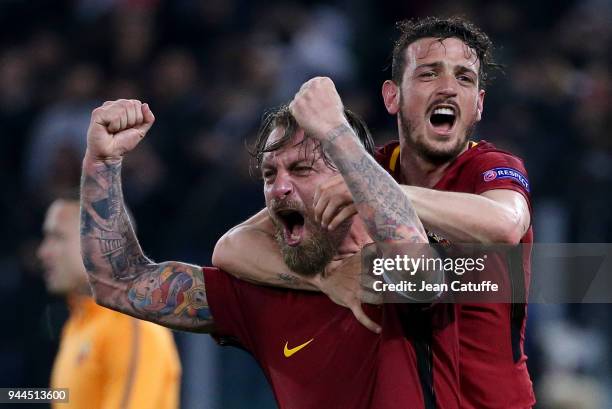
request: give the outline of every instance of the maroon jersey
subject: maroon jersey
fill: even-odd
[[[325,295],[320,293],[286,290],[249,284],[215,268],[204,268],[207,297],[215,325],[214,337],[221,344],[242,347],[251,353],[259,363],[271,386],[279,407],[290,409],[311,408],[382,409],[459,408],[458,341],[454,309],[435,306],[425,309],[410,305],[389,304],[382,306],[364,305],[366,313],[382,325],[382,333],[378,335],[368,330],[357,321],[349,309],[336,305]]]
[[[533,407],[535,401],[532,384],[527,369],[523,347],[525,337],[526,305],[523,301],[511,304],[507,303],[466,303],[460,305],[459,324],[461,393],[461,408],[466,409],[521,409]],[[438,190],[479,194],[492,189],[510,189],[522,194],[531,208],[529,186],[526,170],[521,160],[485,141],[471,142],[469,148],[450,165],[434,188]],[[515,300],[526,300],[530,275],[530,246],[524,246],[518,262],[508,264],[501,260],[489,260],[488,263],[496,263],[511,280],[511,291]],[[378,149],[376,155],[378,162],[390,172],[397,181],[402,182],[399,155],[399,143],[394,141]],[[533,243],[533,234],[531,226],[520,243]]]

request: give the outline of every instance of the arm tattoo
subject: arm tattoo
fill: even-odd
[[[146,257],[140,247],[124,204],[121,185],[121,162],[95,162],[85,159],[81,184],[81,243],[83,259],[97,302],[110,308],[144,319],[174,328],[196,331],[206,329],[212,322],[206,297],[203,272],[200,267],[174,262],[156,264]]]
[[[328,132],[327,137],[327,143],[329,144],[333,144],[338,137],[346,133],[351,131],[351,130],[346,124],[342,124]]]
[[[402,191],[400,187],[386,171],[381,167],[374,160],[357,141],[353,130],[345,124],[333,129],[324,143],[323,147],[343,176],[352,195],[357,209],[373,239],[378,242],[385,242],[401,240],[415,242],[427,242],[426,237],[421,223],[409,200]],[[355,143],[345,143],[340,137],[352,139]]]
[[[96,238],[100,253],[107,263],[111,270],[113,278],[121,280],[128,279],[133,279],[138,276],[142,267],[152,262],[144,256],[139,245],[123,203],[120,174],[121,168],[121,162],[109,164],[105,163],[97,166],[92,173],[83,173],[82,192],[81,235],[87,237],[92,235]]]
[[[302,280],[298,277],[295,275],[288,273],[280,273],[279,272],[278,277],[282,282],[291,286],[298,286],[302,285]]]
[[[130,283],[127,294],[128,299],[134,309],[145,319],[182,329],[200,326],[212,320],[207,300],[202,269],[196,266],[191,266],[181,263],[169,262],[160,264],[157,268],[151,270],[149,274],[143,274]]]

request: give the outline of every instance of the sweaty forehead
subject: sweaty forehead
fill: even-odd
[[[308,154],[313,153],[314,145],[310,140],[304,141],[305,136],[303,129],[298,129],[292,137],[281,147],[273,151],[264,153],[262,162],[265,164],[278,159],[287,159],[294,160],[305,157]],[[285,129],[281,127],[274,128],[268,138],[266,144],[266,148],[269,148],[285,136]]]
[[[418,40],[410,44],[406,49],[406,65],[413,68],[419,65],[443,61],[456,65],[460,65],[469,66],[478,71],[480,63],[476,52],[460,39],[452,37],[441,40],[440,38],[426,37]]]

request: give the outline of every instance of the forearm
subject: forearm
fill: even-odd
[[[216,244],[212,259],[214,265],[236,277],[252,283],[301,290],[317,290],[312,279],[302,277],[289,269],[284,262],[272,231],[265,224],[270,222],[267,215],[267,210],[264,210],[245,222],[227,232]]]
[[[381,167],[375,161],[358,142],[352,130],[345,124],[331,131],[329,137],[323,141],[323,147],[334,163],[343,177],[353,198],[357,211],[367,227],[369,233],[375,241],[379,243],[403,241],[417,243],[428,242],[422,225],[408,197],[403,193],[401,188],[385,170]]]
[[[83,171],[81,185],[81,246],[83,259],[96,301],[100,304],[112,309],[143,319],[149,320],[173,328],[196,331],[207,329],[211,321],[205,294],[203,273],[199,267],[175,262],[156,264],[144,256],[136,237],[123,202],[121,187],[121,161],[96,161],[86,154],[83,164]],[[180,309],[176,301],[188,296]],[[168,289],[173,287],[177,294],[168,297]]]
[[[81,181],[81,244],[84,263],[88,272],[98,280],[105,281],[118,284],[123,281],[135,278],[152,262],[144,256],[136,237],[124,205],[121,184],[121,160],[104,162],[95,160],[86,154],[83,163],[83,169]]]
[[[434,231],[450,241],[458,243],[504,243],[515,244],[519,241],[528,226],[521,225],[520,213],[505,205],[482,195],[457,192],[449,192],[412,186],[402,186],[402,189],[413,204],[420,219],[427,229]]]

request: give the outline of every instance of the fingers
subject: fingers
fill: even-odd
[[[344,207],[340,212],[335,215],[328,225],[328,230],[333,230],[336,228],[346,220],[358,214],[356,206],[352,203]]]
[[[134,100],[129,100],[129,104],[126,105],[127,121],[127,127],[132,127],[143,122],[142,118],[142,114],[140,106],[142,104],[138,101]]]
[[[343,111],[343,104],[332,80],[326,77],[316,77],[303,84],[289,105],[290,112],[301,128],[311,135],[318,139],[323,139],[327,138],[327,133],[332,129],[346,122]]]
[[[136,128],[144,135],[150,128],[154,120],[154,116],[147,104],[143,104],[137,100],[131,100],[121,99],[116,101],[107,101],[100,107],[93,111],[92,120],[93,120],[107,128],[108,132],[114,134],[132,128]]]
[[[368,329],[373,332],[377,334],[381,334],[381,327],[369,318],[364,312],[360,303],[357,303],[351,306],[351,310],[358,321]]]
[[[345,220],[355,215],[357,211],[354,205],[352,196],[344,180],[341,175],[337,175],[330,180],[318,186],[315,192],[314,199],[314,215],[315,221],[320,222],[323,227],[332,230]]]
[[[362,291],[359,298],[362,303],[375,305],[379,305],[383,304],[384,300],[383,295],[380,293],[375,293],[364,291]]]
[[[148,104],[146,103],[142,104],[141,111],[141,112],[143,116],[143,121],[139,128],[146,134],[153,124],[155,120],[155,117]]]
[[[315,200],[314,213],[314,217],[316,222],[321,222],[323,214],[328,205],[330,199],[330,195],[328,194],[322,194],[316,199]],[[317,190],[319,189],[318,187]]]
[[[346,206],[353,202],[345,202],[345,199],[339,196],[333,196],[329,201],[326,206],[321,216],[321,224],[323,228],[327,228],[327,227],[334,217],[340,213]]]

